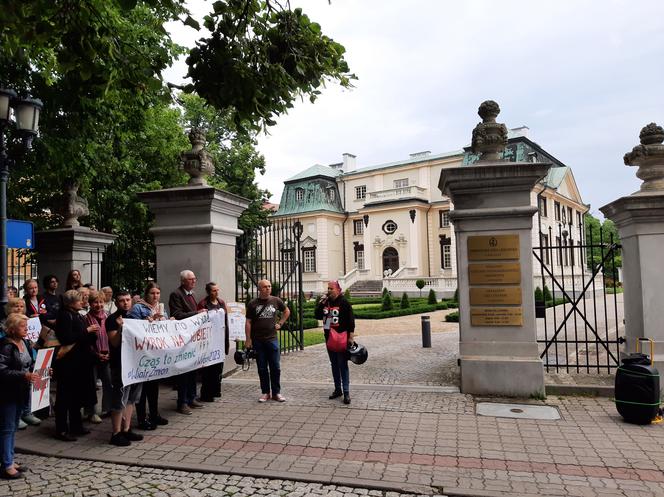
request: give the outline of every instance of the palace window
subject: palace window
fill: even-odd
[[[387,220],[382,227],[383,231],[387,234],[392,234],[396,231],[398,227],[396,223],[391,220]]]
[[[316,272],[316,248],[306,248],[302,250],[304,263],[303,271],[307,273],[311,273]]]
[[[570,252],[570,263],[573,267],[575,264],[574,245],[574,241],[571,239],[569,240]]]
[[[550,264],[549,245],[549,235],[541,233],[540,235],[541,257],[546,266]]]
[[[364,231],[364,225],[363,220],[359,219],[361,220],[355,220],[353,221],[353,225],[354,235],[363,235]]]
[[[554,202],[554,209],[555,219],[556,221],[560,221],[561,219],[561,206],[559,202]]]
[[[443,265],[443,269],[448,269],[452,267],[451,258],[451,245],[444,245],[443,248],[443,254],[442,259]]]
[[[446,228],[450,226],[450,222],[449,211],[440,211],[439,214],[439,226],[442,228]]]
[[[561,258],[562,253],[561,238],[559,237],[555,237],[555,247],[554,247],[556,254],[556,262],[558,266],[561,266],[562,256]]]
[[[581,227],[582,225],[582,217],[581,212],[576,212],[577,224],[578,227]]]
[[[541,217],[548,217],[548,201],[546,197],[539,196],[539,212]]]
[[[328,191],[328,196],[330,201],[333,202],[335,201],[336,195],[335,189],[333,187],[329,187],[327,191]]]
[[[408,187],[409,185],[409,180],[408,178],[404,178],[402,179],[398,179],[393,181],[394,187],[395,189]]]
[[[356,253],[357,261],[357,265],[358,269],[364,269],[365,265],[365,263],[364,250],[358,250]]]
[[[567,220],[570,225],[573,225],[573,218],[572,211],[571,207],[567,207]]]
[[[365,199],[366,197],[366,185],[363,185],[355,187],[355,191],[356,199],[358,200]]]
[[[282,259],[281,262],[281,270],[284,275],[289,275],[293,271],[295,258],[295,249],[282,249],[281,254]]]
[[[296,201],[300,202],[304,200],[304,189],[302,188],[296,188],[295,191]]]

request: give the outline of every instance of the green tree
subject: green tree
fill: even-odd
[[[405,291],[402,295],[402,297],[400,303],[400,307],[401,309],[405,309],[410,307],[410,304],[409,300],[408,295]]]
[[[621,250],[616,248],[609,254],[610,248],[620,244],[620,240],[618,232],[613,221],[607,219],[603,223],[597,218],[588,213],[584,215],[585,234],[587,247],[586,252],[587,266],[589,270],[594,271],[604,261],[602,272],[605,277],[614,280],[618,279],[618,268],[622,266]]]
[[[535,288],[534,294],[534,298],[535,302],[543,302],[544,300],[542,289],[539,286]]]
[[[230,110],[237,129],[266,127],[275,124],[275,118],[291,109],[296,98],[308,96],[313,103],[327,81],[334,81],[345,87],[351,87],[352,75],[344,58],[344,47],[322,33],[320,25],[314,22],[299,8],[291,9],[274,0],[228,0],[213,2],[213,10],[204,20],[204,26],[212,33],[209,37],[199,40],[187,59],[189,67],[188,75],[194,81],[184,89],[196,93],[221,111]]]
[[[437,297],[435,292],[433,288],[431,288],[428,294],[428,301],[427,299],[428,304],[436,304],[437,302]]]
[[[417,279],[415,283],[420,292],[420,295],[419,295],[421,298],[421,292],[424,287],[426,283],[425,280],[421,279]]]
[[[381,306],[381,310],[385,310],[384,311],[393,309],[393,303],[391,295],[389,292],[385,292],[383,296]]]
[[[347,288],[344,292],[344,296],[347,301],[350,302],[351,300],[351,293],[349,288]]]

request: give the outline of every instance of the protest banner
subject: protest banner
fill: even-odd
[[[231,340],[245,340],[246,309],[245,304],[236,302],[230,302],[226,304],[228,312],[229,338]]]
[[[35,342],[38,340],[42,327],[39,317],[28,318],[28,328],[27,339],[33,342]]]
[[[171,320],[155,321],[124,319],[122,335],[121,359],[122,381],[125,386],[136,383],[169,377],[224,361],[225,311],[219,310],[199,314],[182,320]]]
[[[49,406],[50,378],[49,371],[54,353],[55,348],[45,348],[37,350],[37,357],[35,362],[34,373],[39,374],[40,379],[31,385],[31,411],[33,412]]]

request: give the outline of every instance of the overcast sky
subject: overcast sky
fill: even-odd
[[[259,147],[267,162],[267,174],[258,182],[273,194],[271,201],[279,203],[284,180],[312,165],[340,162],[345,151],[356,155],[358,168],[408,158],[410,153],[426,150],[437,153],[459,149],[469,143],[472,129],[479,120],[476,107],[487,98],[498,102],[502,110],[498,120],[511,128],[525,125],[530,128],[530,138],[572,169],[584,200],[596,216],[600,207],[639,188],[634,168],[623,165],[623,155],[638,143],[639,129],[653,121],[664,124],[664,2],[660,0],[535,1],[349,0],[303,0],[291,4],[302,6],[305,13],[322,26],[323,32],[347,47],[346,60],[358,78],[352,91],[329,86],[314,105],[302,100],[270,130],[270,135],[259,137]],[[190,47],[201,34],[179,26],[171,28],[175,40]],[[199,21],[210,8],[211,2],[190,0],[190,7]],[[187,71],[182,61],[165,74],[174,83]]]

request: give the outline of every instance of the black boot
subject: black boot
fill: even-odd
[[[351,403],[351,399],[349,395],[350,394],[344,394],[343,403],[345,404],[349,404]]]
[[[340,390],[335,390],[329,397],[330,400],[335,399],[342,396],[342,391]]]

